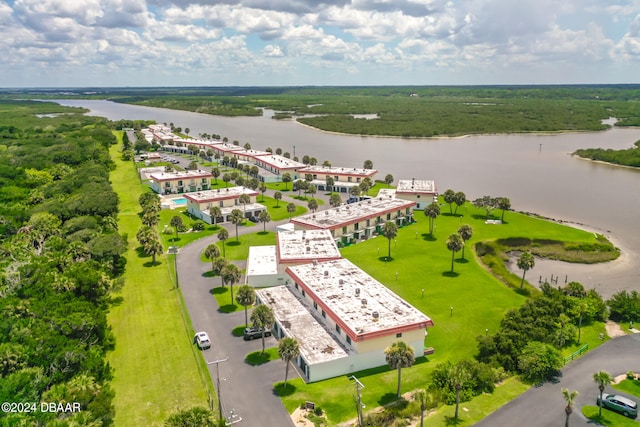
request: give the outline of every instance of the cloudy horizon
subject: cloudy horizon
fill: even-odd
[[[0,0],[0,48],[3,54],[1,87],[194,86],[413,85],[555,84],[603,84],[638,83],[637,70],[640,60],[640,0],[397,0],[221,0]]]

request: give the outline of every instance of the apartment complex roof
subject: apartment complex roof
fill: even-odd
[[[276,234],[278,255],[277,255],[279,263],[310,262],[314,260],[321,261],[341,258],[341,255],[335,242],[329,230],[298,230],[296,231],[281,231]]]
[[[271,307],[278,324],[284,328],[286,335],[298,338],[300,353],[309,364],[321,363],[349,356],[346,350],[312,314],[311,309],[295,296],[285,285],[263,289],[256,290],[256,294],[261,301]]]
[[[342,175],[347,176],[366,177],[370,177],[376,174],[378,170],[372,169],[363,169],[343,167],[331,167],[325,166],[316,165],[312,166],[308,166],[304,168],[299,170],[300,173],[307,174],[307,173],[314,174],[321,174]]]
[[[246,276],[267,275],[274,275],[278,273],[276,255],[276,246],[271,245],[269,246],[250,246],[247,261]]]
[[[270,154],[272,155],[267,155],[259,156],[258,160],[274,167],[278,169],[299,169],[305,167],[305,164],[289,159],[283,156]]]
[[[423,329],[434,324],[432,320],[351,262],[345,259],[291,266],[286,271],[292,278],[355,342],[417,329]]]
[[[380,216],[406,208],[415,206],[417,202],[413,201],[399,199],[392,197],[376,197],[347,205],[328,209],[294,218],[291,221],[292,223],[319,229],[326,229],[331,230],[351,224]]]
[[[149,177],[154,181],[162,182],[163,181],[169,181],[185,179],[204,178],[212,178],[213,176],[211,173],[203,170],[189,170],[185,171],[163,172],[150,174]]]
[[[418,180],[413,179],[409,180],[399,180],[396,189],[396,194],[428,194],[432,195],[437,193],[435,181],[431,180]]]
[[[221,188],[213,190],[208,190],[184,194],[184,197],[196,203],[204,203],[223,200],[238,198],[243,194],[246,194],[250,196],[258,196],[258,192],[242,186],[234,186],[236,187]]]

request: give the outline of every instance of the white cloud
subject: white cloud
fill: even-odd
[[[280,46],[274,45],[268,45],[263,49],[263,53],[265,57],[275,58],[279,57],[283,57],[285,56]]]

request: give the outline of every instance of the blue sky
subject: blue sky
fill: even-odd
[[[640,83],[640,0],[208,0],[0,0],[0,77],[0,87],[170,86],[327,85],[419,85]]]

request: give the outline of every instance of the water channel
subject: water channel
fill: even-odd
[[[579,148],[603,147],[615,149],[630,148],[640,137],[640,129],[613,128],[602,132],[569,133],[556,135],[537,135],[521,134],[472,136],[460,138],[420,139],[351,136],[322,132],[291,121],[272,120],[268,110],[263,117],[221,117],[189,112],[121,104],[100,100],[59,100],[62,105],[83,107],[91,110],[90,114],[114,120],[125,119],[146,119],[190,129],[190,134],[211,133],[226,136],[231,141],[249,142],[255,149],[280,148],[298,156],[309,155],[317,158],[319,162],[329,159],[334,166],[361,167],[365,160],[372,160],[381,180],[388,172],[398,179],[434,179],[440,193],[449,188],[466,193],[468,201],[483,195],[508,197],[514,209],[578,224],[582,227],[603,233],[622,249],[623,255],[617,260],[602,266],[577,266],[559,262],[539,260],[527,276],[533,283],[537,277],[560,276],[559,285],[565,279],[579,281],[588,288],[596,288],[605,298],[622,289],[640,289],[640,170],[620,167],[587,161],[569,155]]]

